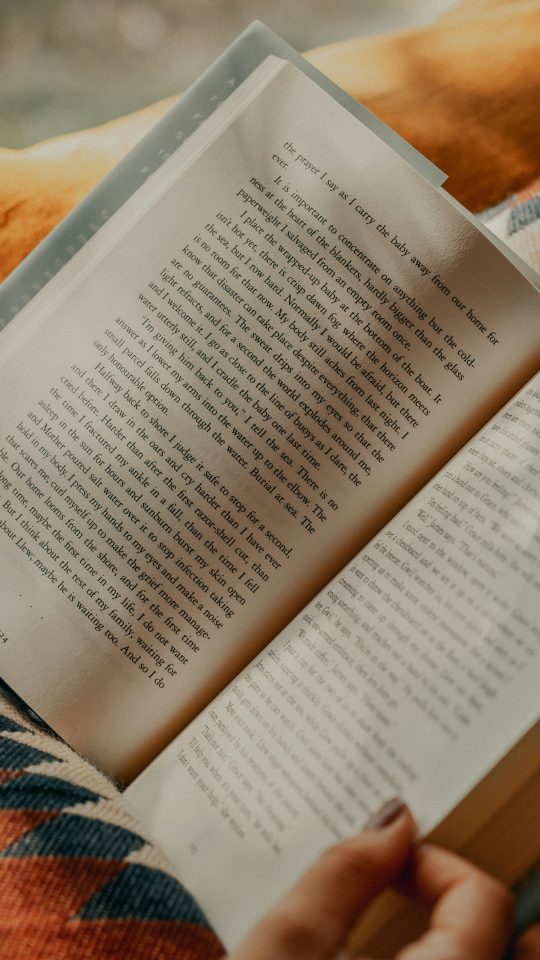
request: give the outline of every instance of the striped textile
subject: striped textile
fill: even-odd
[[[540,273],[540,178],[536,178],[527,188],[512,196],[502,203],[480,215],[482,222],[499,237],[525,261]]]
[[[161,854],[148,841],[114,785],[50,733],[23,714],[6,698],[0,695],[0,959],[5,960],[161,960],[213,960],[224,955],[223,948],[195,901],[175,878]]]

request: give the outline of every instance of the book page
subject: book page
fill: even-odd
[[[1,665],[6,680],[77,748],[119,777],[140,768],[253,656],[513,391],[538,366],[538,295],[516,270],[414,170],[295,68],[272,57],[172,156],[27,307],[3,335],[0,385],[0,504],[2,619]]]
[[[230,949],[327,845],[360,829],[365,819],[393,795],[407,800],[423,834],[431,830],[539,717],[540,653],[540,382],[539,377],[439,474],[128,789],[129,797]],[[235,884],[222,884],[233,863]]]

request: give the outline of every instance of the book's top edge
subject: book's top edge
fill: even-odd
[[[301,54],[262,22],[256,19],[238,39],[257,37],[268,44],[268,53],[274,53],[290,60],[350,112],[352,113],[405,159],[423,176],[435,186],[440,186],[447,180],[447,175],[429,159],[411,144],[323,73]]]
[[[428,160],[319,71],[287,43],[260,21],[254,21],[239,36],[201,75],[170,109],[126,155],[23,261],[0,286],[0,330],[5,326],[144,182],[254,69],[270,54],[289,60],[380,137],[435,186],[440,186],[445,176]]]

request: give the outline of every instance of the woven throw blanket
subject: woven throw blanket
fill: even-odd
[[[214,960],[225,952],[196,902],[171,873],[162,855],[147,839],[114,785],[52,734],[0,694],[0,959],[5,960],[173,960]]]
[[[518,254],[525,261],[540,272],[540,178],[538,178],[528,187],[515,194],[502,203],[480,215],[482,222]]]

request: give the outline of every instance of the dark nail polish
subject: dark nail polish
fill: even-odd
[[[365,826],[366,829],[381,829],[386,827],[393,823],[398,818],[405,808],[404,802],[398,797],[394,797],[383,804],[381,808],[369,818]]]

